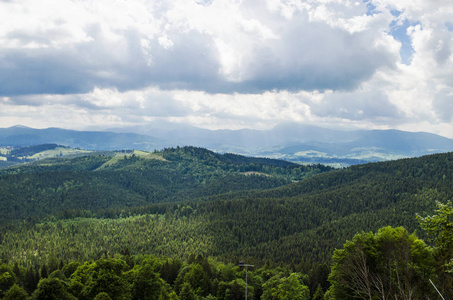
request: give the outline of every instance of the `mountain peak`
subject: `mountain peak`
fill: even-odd
[[[15,129],[31,129],[33,128],[22,125],[18,124],[10,127],[8,128]]]

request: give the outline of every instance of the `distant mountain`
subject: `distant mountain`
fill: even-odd
[[[120,128],[112,128],[107,131],[77,131],[54,128],[42,129],[34,129],[22,126],[0,129],[0,146],[24,146],[51,143],[91,150],[111,150],[130,149],[153,150],[186,145],[207,148],[218,152],[275,158],[301,162],[333,164],[342,166],[409,157],[416,157],[428,154],[448,152],[453,151],[453,140],[434,134],[422,132],[408,132],[396,130],[367,130],[343,131],[291,123],[279,125],[269,130],[253,130],[249,129],[235,130],[209,130],[180,124],[168,123],[152,123],[145,126],[140,126]]]
[[[56,128],[39,129],[35,129],[23,126],[16,126],[8,128],[0,128],[0,146],[8,146],[19,147],[53,143],[61,145],[89,150],[109,150],[132,149],[152,149],[159,148],[162,143],[155,138],[132,133],[120,133],[96,131],[79,131]]]
[[[269,130],[252,130],[248,129],[236,130],[209,130],[188,126],[167,124],[163,126],[155,123],[147,126],[124,128],[120,129],[116,128],[110,130],[116,132],[133,132],[151,136],[166,141],[166,145],[194,145],[211,149],[221,152],[232,152],[246,155],[271,157],[288,160],[315,163],[338,163],[342,165],[348,165],[402,158],[407,157],[416,157],[428,154],[449,152],[453,150],[453,140],[434,134],[422,132],[408,132],[396,130],[368,130],[342,131],[292,123],[286,123]]]

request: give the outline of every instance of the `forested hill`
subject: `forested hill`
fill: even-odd
[[[418,229],[415,214],[426,215],[433,213],[436,199],[443,202],[453,198],[453,153],[439,154],[410,159],[362,165],[334,171],[321,166],[301,166],[279,161],[257,160],[234,155],[220,155],[204,149],[187,147],[164,150],[154,153],[137,152],[119,156],[90,156],[71,159],[56,159],[39,161],[25,166],[3,170],[0,179],[2,220],[10,220],[27,217],[26,221],[10,222],[1,229],[0,259],[7,261],[17,260],[26,265],[44,262],[51,254],[65,260],[94,258],[106,251],[118,253],[128,247],[132,254],[150,253],[185,259],[193,252],[233,262],[240,258],[259,264],[269,261],[279,263],[307,264],[329,262],[334,249],[340,247],[357,232],[373,230],[389,225],[404,226],[410,231]]]
[[[34,218],[49,215],[68,215],[73,211],[123,208],[141,206],[154,203],[179,202],[238,191],[267,189],[285,185],[333,169],[320,165],[305,166],[283,161],[264,158],[254,158],[231,154],[221,155],[205,149],[190,147],[177,147],[151,153],[141,151],[95,154],[70,158],[57,158],[47,159],[0,170],[0,221],[30,217]]]

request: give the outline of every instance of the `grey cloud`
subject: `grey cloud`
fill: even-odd
[[[323,90],[327,89],[338,90],[351,90],[372,76],[378,67],[386,65],[391,66],[395,58],[384,49],[374,49],[368,32],[350,34],[339,29],[334,29],[325,24],[315,23],[303,23],[296,20],[292,30],[284,34],[282,40],[267,49],[257,51],[255,60],[252,67],[253,77],[247,84],[258,89],[301,90]]]
[[[155,40],[151,45],[152,58],[153,64],[145,70],[144,75],[147,76],[147,84],[155,84],[164,89],[212,90],[218,85],[221,79],[218,71],[220,67],[217,60],[211,37],[194,31],[185,34],[172,36],[174,46],[170,49],[163,49]]]
[[[392,119],[396,122],[402,117],[402,112],[400,112],[396,106],[389,101],[385,94],[378,92],[363,92],[361,93],[340,93],[327,95],[323,101],[319,103],[314,103],[310,104],[311,110],[314,115],[321,117],[330,117],[354,120],[377,120],[381,118]]]
[[[63,48],[17,49],[0,49],[0,95],[7,96],[34,94],[61,94],[84,93],[91,91],[94,87],[105,88],[115,88],[121,91],[133,90],[153,86],[168,90],[177,89],[198,90],[210,93],[259,93],[270,90],[350,90],[371,77],[378,67],[392,65],[396,59],[385,49],[373,49],[373,33],[366,31],[352,34],[317,22],[308,23],[306,14],[301,13],[285,24],[281,39],[272,40],[265,46],[257,46],[250,54],[250,58],[243,67],[247,76],[243,82],[230,82],[221,76],[217,53],[212,36],[192,30],[187,32],[169,32],[174,46],[170,49],[164,49],[155,38],[150,41],[150,57],[143,52],[141,44],[142,34],[133,30],[125,30],[121,33],[126,44],[126,49],[115,49],[116,45],[104,39],[101,27],[95,24],[87,29],[87,33],[93,40]],[[40,41],[45,43],[52,34],[61,34],[57,32],[43,33]],[[33,37],[17,33],[16,38],[33,39]],[[149,58],[154,62],[149,67],[147,63]],[[116,53],[124,51],[121,56]]]
[[[178,101],[174,100],[172,96],[168,95],[154,95],[152,96],[148,96],[142,106],[134,105],[136,106],[126,105],[123,107],[115,108],[115,112],[119,115],[123,117],[134,116],[141,117],[145,116],[150,117],[180,117],[185,116],[191,113],[193,111],[191,109],[183,105]]]
[[[449,123],[453,121],[453,95],[448,93],[443,92],[443,93],[440,92],[436,94],[433,102],[433,106],[436,114],[441,120],[441,121]]]
[[[434,57],[439,64],[442,65],[446,63],[452,54],[453,46],[451,41],[452,40],[447,37],[441,40],[439,40],[437,46],[434,51]]]
[[[94,87],[107,88],[113,87],[122,91],[141,88],[155,85],[165,89],[200,89],[209,88],[218,77],[218,65],[213,55],[213,51],[210,47],[210,39],[196,32],[190,32],[176,38],[174,48],[166,51],[157,42],[151,43],[152,58],[153,62],[152,66],[147,66],[147,58],[140,47],[140,36],[135,31],[129,31],[122,33],[127,43],[127,48],[124,57],[117,57],[114,46],[103,39],[97,27],[93,26],[89,31],[93,41],[62,49],[55,49],[51,48],[12,50],[5,49],[0,51],[0,95],[8,96],[34,94],[61,94],[84,93],[91,91]]]

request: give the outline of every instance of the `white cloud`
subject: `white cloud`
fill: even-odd
[[[166,89],[181,88],[213,92],[263,92],[274,89],[304,90],[327,89],[352,89],[368,78],[380,67],[394,63],[395,56],[388,46],[388,40],[382,38],[383,29],[374,23],[383,23],[387,17],[365,16],[364,8],[338,2],[318,3],[314,0],[308,5],[293,3],[293,10],[288,14],[287,4],[281,6],[281,10],[268,10],[266,6],[258,6],[252,1],[215,1],[201,5],[196,2],[183,0],[155,3],[151,1],[39,1],[22,0],[6,4],[5,22],[13,25],[2,27],[0,38],[7,46],[1,49],[0,63],[8,66],[0,76],[5,85],[0,90],[0,94],[68,93],[87,92],[96,87],[115,87],[121,90],[135,89],[153,85]],[[22,79],[22,85],[15,84]]]
[[[335,0],[199,1],[99,0],[95,1],[45,0],[15,0],[1,3],[0,20],[0,125],[6,126],[21,123],[55,126],[104,125],[144,123],[156,119],[165,119],[213,128],[270,127],[284,121],[294,121],[328,125],[428,130],[453,137],[452,117],[453,113],[453,33],[451,29],[452,0],[400,0],[345,1]],[[403,43],[391,34],[391,27],[406,21],[409,25],[406,37],[413,51],[412,58],[406,66],[399,53]],[[67,118],[71,111],[75,112],[76,118]]]

